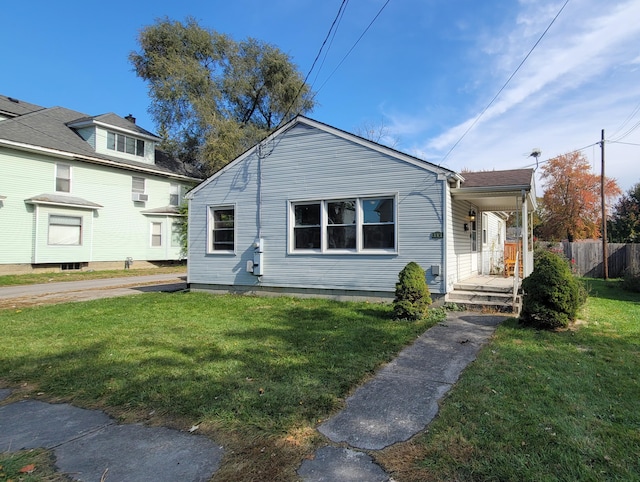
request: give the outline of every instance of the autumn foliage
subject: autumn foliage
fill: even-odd
[[[549,161],[542,167],[541,178],[545,185],[545,191],[543,199],[542,225],[538,231],[542,238],[549,240],[556,240],[567,239],[571,241],[581,239],[594,239],[600,237],[602,221],[601,212],[601,180],[599,175],[592,173],[590,164],[579,152],[575,152],[559,156]],[[621,194],[621,190],[614,179],[605,178],[605,197],[608,203]]]

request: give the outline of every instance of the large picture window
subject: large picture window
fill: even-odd
[[[377,197],[298,202],[291,203],[292,223],[292,238],[291,247],[292,251],[309,251],[333,253],[340,252],[396,252],[396,208],[395,197],[388,197]]]
[[[49,215],[48,236],[48,245],[65,246],[78,246],[82,244],[82,217],[58,215]]]
[[[209,229],[208,252],[213,253],[233,253],[235,250],[235,206],[213,206],[209,208]]]

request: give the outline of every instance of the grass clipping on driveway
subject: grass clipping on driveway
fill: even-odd
[[[545,332],[521,327],[513,320],[499,326],[491,344],[484,348],[443,402],[438,418],[429,426],[428,433],[386,450],[378,459],[397,481],[454,480],[458,481],[499,480],[573,481],[640,480],[640,295],[621,292],[619,282],[590,280],[590,297],[582,314],[582,321],[564,331]]]
[[[296,467],[319,439],[314,427],[341,406],[347,393],[438,319],[436,311],[431,319],[412,323],[392,321],[392,305],[241,296],[214,296],[202,293],[162,293],[52,306],[0,311],[3,349],[0,354],[0,384],[13,387],[22,386],[25,393],[16,393],[13,399],[27,395],[45,400],[70,402],[78,406],[100,408],[124,421],[139,421],[172,426],[184,430],[197,426],[196,433],[208,434],[225,447],[226,457],[216,480],[294,480]]]

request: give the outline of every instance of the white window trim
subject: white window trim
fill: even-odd
[[[164,223],[162,222],[151,222],[150,225],[150,240],[149,240],[151,248],[156,249],[163,248],[164,244]],[[160,239],[160,243],[159,245],[155,245],[153,244],[154,232],[154,226],[159,224],[160,228],[160,234],[159,232]]]
[[[141,176],[132,176],[131,179],[131,189],[132,193],[135,193],[146,194],[147,183],[145,178]],[[143,181],[143,188],[142,192],[134,190],[133,183],[134,183],[134,179],[142,179]]]
[[[221,204],[207,205],[206,208],[207,223],[206,240],[206,255],[236,255],[237,245],[238,214],[237,205],[234,203],[232,204]],[[234,235],[233,250],[213,250],[213,222],[212,210],[222,210],[224,209],[233,209],[234,213],[234,224],[233,231]]]
[[[288,208],[288,241],[287,246],[288,254],[295,255],[321,254],[326,255],[398,255],[398,234],[399,230],[398,221],[398,193],[388,194],[370,194],[358,196],[349,195],[345,196],[320,199],[312,199],[290,200]],[[364,238],[363,234],[364,218],[362,204],[364,200],[390,198],[394,201],[394,249],[367,249],[363,247]],[[356,249],[330,249],[327,245],[328,241],[326,234],[328,225],[327,208],[329,202],[354,200],[356,204]],[[295,223],[295,205],[317,204],[321,204],[321,214],[320,235],[321,247],[317,249],[296,249],[294,233]]]
[[[65,193],[70,194],[72,191],[72,172],[73,170],[71,165],[66,163],[56,163],[55,165],[54,180],[54,188],[55,192]],[[67,191],[60,191],[57,189],[58,171],[59,166],[67,166],[69,169],[69,178],[68,176],[69,184],[69,190]]]
[[[169,205],[174,206],[180,206],[182,200],[181,189],[181,185],[176,183],[170,183],[169,190]],[[174,196],[177,195],[177,203],[172,203],[171,200],[172,196]]]
[[[47,246],[54,248],[77,248],[83,246],[84,230],[84,221],[83,216],[70,215],[66,214],[60,214],[52,213],[48,215],[47,224]],[[51,243],[51,225],[52,227],[51,218],[59,217],[74,218],[79,219],[79,238],[78,243],[71,244]],[[53,226],[64,226],[64,224],[54,223]],[[75,225],[69,225],[72,226],[77,226]]]

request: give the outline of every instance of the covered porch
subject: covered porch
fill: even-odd
[[[518,278],[526,277],[533,272],[533,213],[537,207],[534,174],[533,169],[518,169],[520,170],[470,172],[461,174],[464,179],[457,187],[451,189],[453,203],[468,207],[472,235],[483,238],[471,243],[472,255],[480,256],[480,263],[465,276],[457,281],[476,275],[501,274]],[[507,218],[511,213],[515,216],[513,233],[509,236],[506,229],[494,239],[499,239],[498,245],[494,242],[488,247],[485,242],[490,228],[486,213],[492,213],[503,219],[505,229]],[[475,227],[478,222],[480,228]]]

